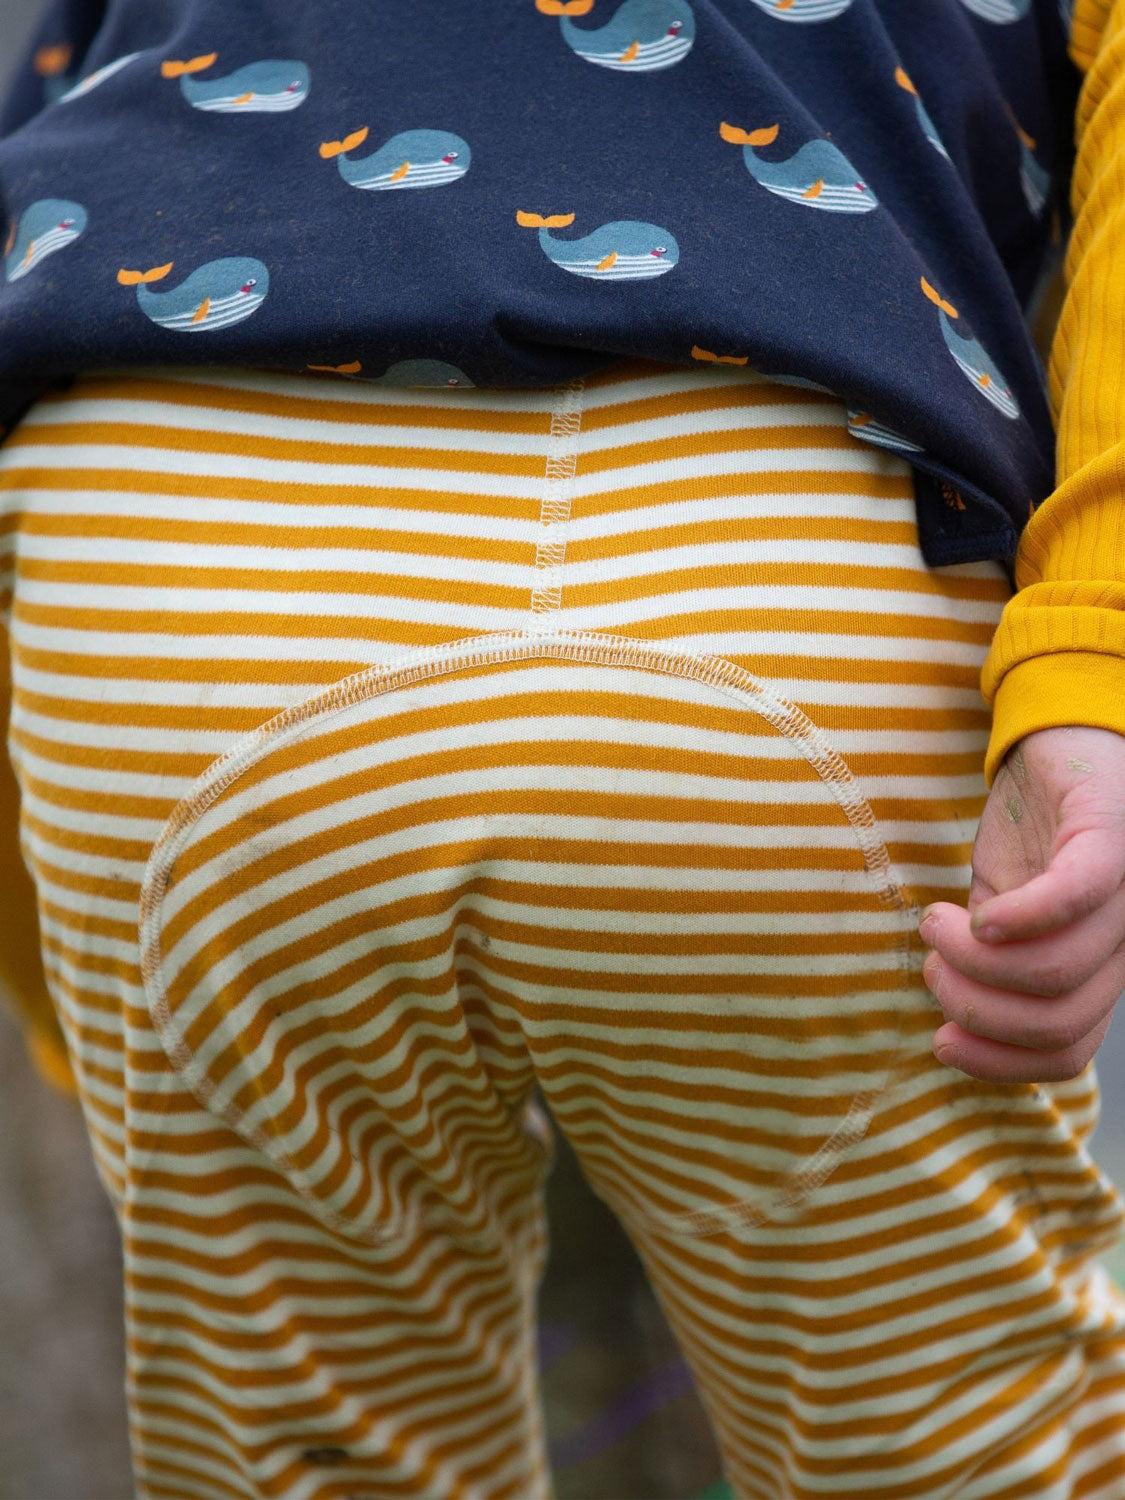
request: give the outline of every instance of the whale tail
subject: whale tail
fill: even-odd
[[[343,140],[324,142],[319,146],[319,155],[326,160],[351,151],[363,143],[369,134],[369,128],[365,126],[346,136]]]
[[[738,366],[746,365],[748,361],[748,355],[741,356],[721,355],[705,349],[697,345],[693,345],[691,351],[692,358],[699,361],[721,363],[725,363]]]
[[[917,90],[909,77],[903,68],[900,65],[896,67],[894,76],[897,84],[908,92],[917,97]]]
[[[46,45],[37,49],[34,55],[33,64],[35,72],[41,77],[52,77],[64,73],[71,59],[72,49],[68,43],[53,45]]]
[[[588,14],[594,6],[594,0],[535,0],[536,8],[542,14],[554,16],[580,16]]]
[[[345,375],[358,374],[362,368],[362,364],[358,359],[350,362],[336,365],[307,364],[306,368],[311,371],[336,373]]]
[[[1011,107],[1004,100],[1004,107],[1019,138],[1024,146],[1030,151],[1034,151],[1036,147],[1036,139],[1027,133],[1020,125]]]
[[[924,277],[920,279],[921,288],[926,297],[950,317],[956,319],[959,315],[957,309],[944,299],[940,295]]]
[[[166,60],[161,63],[161,73],[164,78],[172,79],[201,71],[209,67],[217,60],[218,52],[212,53],[195,57],[186,61]]]
[[[568,226],[574,221],[575,213],[543,216],[532,212],[517,210],[516,214],[517,222],[524,227],[559,228]]]
[[[721,138],[732,144],[756,147],[771,144],[776,138],[780,130],[777,124],[748,132],[722,121],[719,128]]]
[[[170,263],[143,271],[120,269],[117,274],[118,283],[126,286],[151,283],[163,279],[171,270],[174,263]]]

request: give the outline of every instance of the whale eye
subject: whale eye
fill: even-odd
[[[241,289],[241,293],[248,293],[257,283],[257,278],[249,278]]]
[[[656,256],[667,254],[667,247],[662,246],[658,246],[653,248],[650,253]]]
[[[76,220],[73,218],[67,218],[59,222],[59,229],[67,229],[74,226]]]
[[[295,80],[288,85],[287,91],[295,91],[301,88],[301,80]]]
[[[675,37],[683,28],[683,22],[680,20],[676,20],[669,25],[668,34]]]
[[[458,386],[460,382],[457,377],[449,377],[446,382],[447,386],[454,387]]]
[[[443,161],[450,162],[458,158],[459,154],[456,150],[451,150],[444,156]]]

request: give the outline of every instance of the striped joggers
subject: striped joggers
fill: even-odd
[[[341,379],[203,370],[91,377],[39,404],[0,451],[0,576],[11,660],[10,732],[24,856],[35,879],[43,962],[101,1175],[119,1218],[125,1248],[129,1394],[138,1495],[186,1500],[539,1500],[551,1493],[535,1379],[535,1294],[547,1244],[541,1190],[551,1151],[546,1109],[631,1237],[698,1382],[735,1494],[750,1500],[1120,1500],[1125,1494],[1125,1301],[1097,1259],[1123,1235],[1122,1200],[1086,1150],[1099,1110],[1095,1068],[1062,1085],[987,1085],[937,1063],[929,1043],[943,1016],[920,979],[919,907],[966,894],[988,724],[977,675],[1009,588],[997,564],[927,569],[918,550],[910,466],[854,437],[838,400],[717,364],[684,371],[633,361],[552,391],[397,390]]]

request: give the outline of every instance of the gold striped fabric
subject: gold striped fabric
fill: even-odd
[[[536,1500],[551,1493],[535,1379],[535,1292],[546,1246],[541,1187],[551,1157],[549,1112],[632,1237],[699,1383],[736,1496],[754,1500],[1118,1500],[1125,1491],[1125,1302],[1097,1258],[1122,1238],[1122,1200],[1086,1149],[1099,1109],[1096,1075],[1044,1086],[983,1084],[936,1063],[929,1042],[943,1015],[920,980],[919,906],[966,893],[989,724],[977,677],[1009,589],[997,564],[927,570],[918,549],[909,465],[852,437],[838,400],[722,365],[680,370],[634,362],[550,391],[397,390],[283,374],[184,372],[91,377],[37,406],[0,452],[13,752],[48,986],[64,1030],[96,1161],[123,1227],[134,1460],[139,1496],[303,1500]]]

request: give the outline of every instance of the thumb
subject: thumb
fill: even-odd
[[[1020,886],[984,900],[974,911],[970,923],[976,939],[986,942],[1003,942],[1030,938],[1060,929],[1102,907],[1115,894],[1125,877],[1125,826],[1115,819],[1111,826],[1084,827],[1067,836],[1065,828],[1059,832],[1064,841],[1055,851],[1047,869]]]

